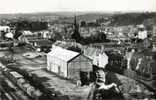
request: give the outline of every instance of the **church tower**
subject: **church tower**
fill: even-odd
[[[77,22],[76,15],[74,18],[73,29],[73,33],[71,37],[73,37],[71,38],[76,40],[76,42],[79,42],[81,38],[80,36],[79,29],[79,24]]]

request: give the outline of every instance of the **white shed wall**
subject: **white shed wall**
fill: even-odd
[[[47,55],[47,70],[60,74],[62,76],[67,77],[67,62],[62,60],[63,59],[59,59],[58,57]]]

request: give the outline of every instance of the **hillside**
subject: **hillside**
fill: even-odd
[[[3,19],[7,19],[12,21],[24,20],[28,20],[32,21],[36,20],[40,20],[52,22],[55,20],[56,20],[61,23],[62,22],[74,23],[73,22],[75,14],[77,16],[77,20],[78,22],[83,21],[89,22],[91,21],[95,21],[97,19],[101,18],[110,17],[111,19],[111,25],[114,26],[114,25],[118,26],[122,26],[131,24],[135,25],[137,24],[141,24],[148,19],[152,19],[152,21],[150,23],[154,22],[152,23],[156,24],[156,13],[152,12],[152,13],[147,12],[143,13],[139,12],[133,13],[128,13],[114,12],[110,13],[98,12],[55,12],[51,13],[50,12],[46,12],[42,13],[33,13],[21,14],[23,13],[15,14],[0,14],[0,20]],[[13,19],[15,20],[12,20]]]
[[[76,15],[77,16],[77,20],[80,21],[80,20],[91,21],[103,16],[103,17],[105,16],[109,16],[113,14],[109,13],[111,14],[107,13],[93,12],[56,12],[52,13],[46,12],[48,13],[44,12],[46,13],[29,13],[25,14],[27,13],[23,14],[25,13],[13,14],[0,14],[0,20],[3,19],[10,19],[8,20],[15,19],[22,19],[33,20],[42,19],[47,20],[51,20],[55,18],[59,18],[63,21],[67,21],[69,22],[73,21],[73,17]]]
[[[156,24],[155,21],[156,23],[156,13],[152,12],[154,13],[150,13],[146,12],[147,13],[131,13],[117,14],[112,16],[112,21],[111,25],[121,26],[133,24],[134,25],[141,24],[147,20],[150,19],[152,19],[152,22],[150,23]]]

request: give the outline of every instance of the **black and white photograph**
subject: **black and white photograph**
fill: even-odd
[[[156,100],[156,0],[0,0],[0,100]]]

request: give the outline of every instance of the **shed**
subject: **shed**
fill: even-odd
[[[76,80],[80,79],[80,74],[81,70],[83,72],[91,72],[92,70],[92,60],[85,56],[79,53],[72,51],[68,50],[58,47],[54,48],[53,47],[52,51],[47,54],[47,70],[51,71],[60,75],[67,78],[72,79],[76,79]]]

